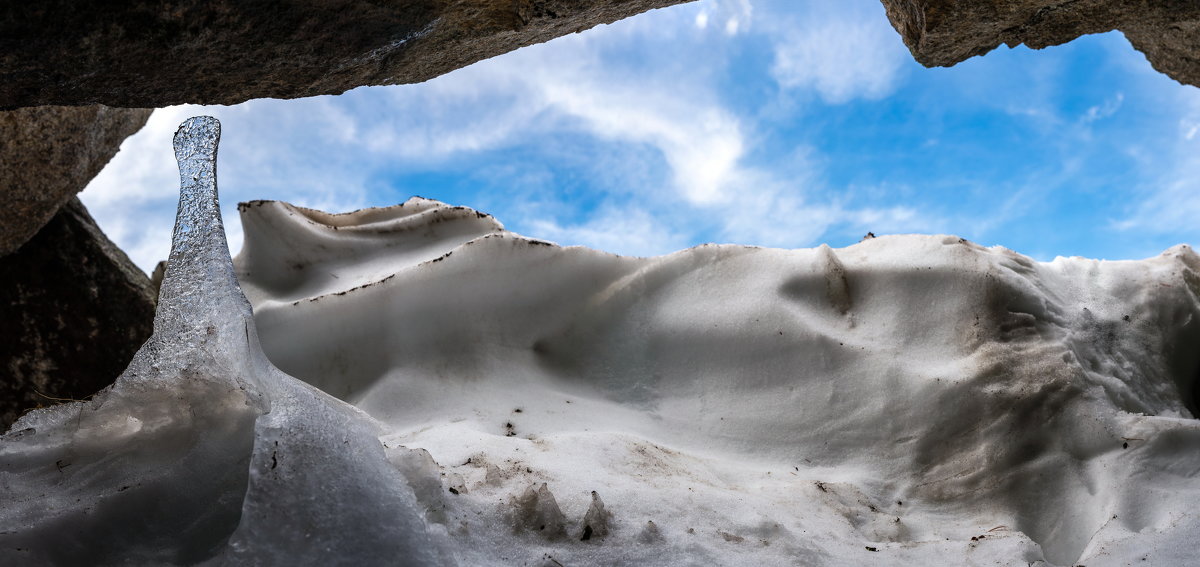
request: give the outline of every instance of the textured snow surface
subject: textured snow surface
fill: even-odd
[[[625,258],[579,247],[563,248],[505,232],[497,222],[468,209],[415,198],[400,206],[331,216],[272,201],[243,206],[246,246],[234,263],[256,314],[266,354],[278,367],[354,405],[387,425],[386,446],[426,449],[442,482],[417,492],[429,520],[447,530],[462,564],[668,564],[723,565],[996,564],[1187,564],[1200,531],[1200,423],[1192,418],[1200,369],[1200,257],[1184,245],[1140,262],[1100,262],[1075,258],[1041,264],[1002,248],[988,249],[948,236],[885,236],[842,249],[779,250],[708,245],[657,258]],[[593,493],[604,503],[604,536],[591,524]]]
[[[736,246],[704,246],[657,258],[621,257],[579,247],[566,248],[512,234],[486,214],[417,198],[395,207],[334,215],[264,200],[241,206],[246,246],[230,265],[215,205],[215,120],[192,119],[176,135],[183,184],[179,221],[154,335],[116,385],[91,401],[31,412],[0,443],[0,564],[81,563],[467,565],[1181,565],[1193,563],[1200,529],[1200,421],[1196,421],[1200,351],[1200,257],[1184,245],[1138,262],[1102,262],[1075,258],[1040,264],[1013,252],[943,236],[884,236],[842,249],[775,250]]]

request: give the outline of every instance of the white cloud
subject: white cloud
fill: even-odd
[[[693,22],[696,28],[702,30],[707,29],[711,20],[723,21],[721,28],[726,36],[732,36],[749,31],[754,9],[750,0],[707,0],[696,4],[699,8],[694,17]]]
[[[637,256],[651,256],[669,253],[688,246],[691,235],[671,228],[671,221],[657,216],[643,209],[627,205],[622,207],[606,206],[583,223],[562,225],[552,219],[534,219],[529,224],[538,236],[565,245],[581,245],[622,255]]]
[[[726,35],[732,36],[737,34],[739,30],[739,19],[736,17],[730,17],[726,22],[725,27],[725,31]]]
[[[780,86],[789,89],[812,89],[825,101],[832,104],[843,103],[859,98],[878,99],[892,93],[901,76],[901,71],[909,56],[899,36],[890,26],[878,2],[854,1],[811,5],[800,18],[787,18],[772,27],[775,57],[771,72]]]
[[[1143,191],[1144,199],[1134,206],[1130,216],[1112,222],[1112,228],[1136,238],[1143,238],[1149,235],[1168,235],[1177,242],[1196,241],[1200,234],[1196,227],[1196,219],[1200,217],[1200,169],[1200,160],[1194,159],[1182,163],[1168,175],[1155,180],[1154,185]],[[1153,245],[1137,254],[1141,256],[1149,256],[1162,247]]]
[[[869,231],[884,234],[927,231],[937,223],[908,207],[877,207],[860,203],[848,193],[830,199],[814,172],[807,177],[799,176],[782,183],[775,175],[750,169],[743,174],[739,193],[747,197],[730,202],[723,210],[724,217],[722,235],[728,242],[785,248],[810,246],[820,242],[832,232],[864,234]]]
[[[178,185],[170,138],[179,122],[200,112],[217,116],[225,126],[218,167],[229,242],[236,250],[242,238],[234,207],[239,200],[278,199],[325,210],[346,210],[404,199],[389,186],[383,198],[377,190],[393,172],[436,167],[485,154],[509,160],[514,147],[544,159],[560,138],[597,140],[613,149],[613,155],[639,155],[638,161],[581,155],[578,160],[593,182],[587,206],[555,197],[524,194],[521,186],[502,189],[509,198],[491,198],[502,221],[521,223],[531,235],[633,254],[671,251],[707,234],[745,243],[784,246],[810,245],[838,224],[862,224],[864,218],[905,219],[906,210],[857,208],[832,202],[803,160],[796,162],[785,183],[780,176],[750,164],[757,150],[754,119],[722,101],[730,38],[708,31],[710,22],[746,35],[755,9],[748,0],[720,0],[679,6],[494,58],[419,85],[357,89],[341,96],[291,100],[260,100],[232,107],[174,107],[157,111],[143,131],[126,141],[124,149],[82,195],[103,228],[147,271],[167,254]],[[885,67],[881,76],[837,78],[825,69],[812,76],[814,87],[829,97],[873,96],[890,88],[896,72]],[[868,38],[868,56],[880,59],[871,24],[856,24],[844,9],[831,12],[834,23]],[[518,178],[483,179],[489,189]],[[552,180],[537,182],[544,191],[557,192]],[[807,57],[829,47],[830,38],[808,37],[826,43]],[[803,50],[793,37],[783,50]],[[791,71],[789,81],[806,81]]]
[[[1194,140],[1200,130],[1200,112],[1194,112],[1189,115],[1181,118],[1179,123],[1183,139],[1187,141]]]
[[[722,108],[643,89],[635,83],[620,84],[610,81],[571,80],[569,76],[565,81],[551,80],[541,84],[548,105],[556,111],[580,120],[584,128],[594,135],[607,139],[648,145],[660,152],[671,168],[677,189],[686,200],[693,204],[709,204],[725,200],[730,179],[737,174],[737,165],[744,152],[744,142],[738,120]]]
[[[1121,107],[1124,101],[1124,93],[1117,92],[1114,97],[1103,102],[1102,104],[1089,107],[1081,120],[1085,123],[1090,123],[1113,116]]]
[[[1200,233],[1196,228],[1196,219],[1200,218],[1200,158],[1184,158],[1168,173],[1152,181],[1152,185],[1142,192],[1143,199],[1134,206],[1130,215],[1113,223],[1114,228],[1124,231],[1132,231],[1155,234],[1179,234],[1186,237],[1196,238]]]
[[[1196,219],[1200,219],[1200,139],[1196,139],[1196,131],[1200,126],[1200,93],[1194,89],[1186,89],[1179,94],[1178,103],[1181,115],[1179,136],[1165,160],[1156,160],[1154,172],[1147,172],[1150,180],[1140,193],[1142,199],[1133,207],[1129,215],[1113,223],[1114,228],[1124,231],[1136,231],[1154,234],[1177,234],[1182,237],[1195,238],[1200,237]],[[1164,169],[1160,161],[1164,161],[1169,165]]]

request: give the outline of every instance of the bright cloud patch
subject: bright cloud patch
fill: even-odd
[[[836,104],[859,98],[878,99],[891,93],[895,88],[908,54],[885,18],[879,5],[873,10],[822,7],[818,9],[797,10],[806,16],[788,20],[777,28],[774,61],[770,71],[782,87],[790,89],[806,88],[815,90],[825,102]]]
[[[582,224],[562,226],[553,221],[540,219],[530,221],[530,225],[536,233],[556,242],[565,242],[629,256],[653,256],[669,253],[686,247],[690,244],[664,220],[645,210],[633,208],[618,209],[610,206],[605,208]]]

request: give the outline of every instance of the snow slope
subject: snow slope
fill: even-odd
[[[1040,264],[1013,252],[943,236],[884,236],[842,249],[776,250],[737,246],[704,246],[657,258],[631,258],[526,239],[476,211],[421,199],[337,216],[265,200],[242,205],[246,247],[232,263],[226,253],[214,185],[217,121],[200,117],[184,123],[175,141],[181,172],[180,212],[154,334],[116,384],[91,400],[31,412],[0,439],[0,564],[408,565],[1181,565],[1194,562],[1193,540],[1200,531],[1200,421],[1195,420],[1200,376],[1200,256],[1184,245],[1139,262],[1100,262],[1075,258]]]
[[[704,246],[657,258],[630,258],[529,240],[470,210],[416,198],[396,207],[333,216],[270,201],[243,206],[246,245],[234,263],[254,311],[267,356],[283,370],[349,402],[387,425],[386,445],[426,448],[457,493],[426,499],[465,564],[523,564],[545,556],[565,564],[862,564],[933,563],[971,564],[1119,564],[1145,556],[1165,564],[1193,557],[1186,544],[1200,529],[1192,504],[1200,493],[1200,423],[1193,419],[1200,366],[1200,257],[1183,245],[1141,262],[1100,262],[1074,258],[1040,264],[1013,252],[943,236],[885,236],[843,249],[775,250],[736,246]],[[565,516],[550,537],[525,529],[518,505],[526,491],[544,486]],[[607,538],[580,541],[594,490],[610,513]]]

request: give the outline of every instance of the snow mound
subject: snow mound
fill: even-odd
[[[246,246],[231,264],[215,203],[216,120],[200,118],[185,122],[175,140],[182,181],[180,213],[154,334],[116,385],[91,400],[28,413],[0,441],[0,564],[743,565],[1169,565],[1193,562],[1200,469],[1200,256],[1184,245],[1136,263],[1061,258],[1047,263],[947,236],[884,236],[842,249],[781,250],[708,245],[657,258],[632,258],[527,239],[476,211],[418,198],[394,207],[334,215],[266,200],[241,205]]]
[[[1138,262],[1103,262],[1074,258],[1042,264],[1003,248],[985,248],[949,235],[874,238],[844,249],[777,250],[737,246],[703,246],[656,258],[631,258],[529,240],[463,209],[414,198],[389,214],[428,222],[367,239],[342,233],[388,211],[355,212],[324,223],[285,203],[263,202],[242,211],[247,233],[305,234],[309,242],[334,242],[367,261],[360,265],[300,253],[277,237],[250,238],[235,264],[255,311],[266,355],[282,369],[358,407],[388,426],[385,445],[426,449],[439,466],[446,492],[418,496],[448,530],[463,564],[977,564],[1186,562],[1200,522],[1192,504],[1200,494],[1200,423],[1193,419],[1200,373],[1200,258],[1186,245]]]

